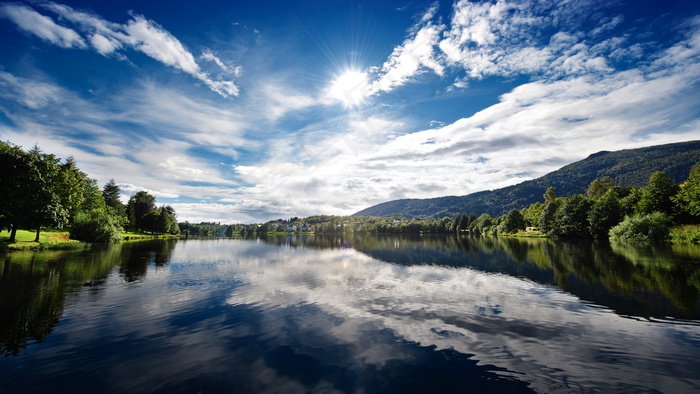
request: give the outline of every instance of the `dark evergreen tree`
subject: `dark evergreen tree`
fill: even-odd
[[[114,179],[110,179],[110,181],[104,185],[102,192],[103,197],[106,205],[112,208],[116,214],[120,215],[124,213],[124,205],[120,199],[120,190]]]

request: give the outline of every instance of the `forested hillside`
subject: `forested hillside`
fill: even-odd
[[[497,190],[479,192],[463,196],[453,196],[425,199],[406,199],[390,201],[373,206],[356,213],[352,216],[398,216],[412,218],[441,218],[446,216],[453,217],[466,212],[485,213],[495,217],[503,215],[514,209],[520,209],[538,201],[543,202],[543,195],[548,187],[555,187],[558,196],[569,196],[576,193],[585,194],[590,183],[596,179],[610,177],[616,185],[641,187],[646,185],[652,173],[662,171],[669,175],[677,184],[686,180],[691,167],[700,161],[700,141],[686,142],[610,152],[602,151],[591,155],[585,159],[571,164],[539,178]]]

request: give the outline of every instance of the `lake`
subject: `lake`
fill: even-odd
[[[0,286],[1,338],[0,392],[212,393],[225,392],[297,393],[310,392],[616,392],[700,392],[700,246],[637,247],[603,243],[568,243],[537,239],[418,236],[363,236],[343,238],[316,236],[281,236],[264,239],[219,239],[126,242],[79,251],[16,252],[4,254]]]

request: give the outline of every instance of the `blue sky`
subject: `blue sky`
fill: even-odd
[[[318,214],[346,215],[387,200],[458,195],[502,187],[538,177],[601,150],[614,150],[700,139],[700,3],[693,1],[504,0],[496,2],[332,2],[132,1],[0,2],[0,138],[28,149],[35,145],[62,158],[73,156],[81,168],[102,185],[114,177],[126,199],[140,189],[156,195],[159,204],[172,204],[182,221],[252,222]]]

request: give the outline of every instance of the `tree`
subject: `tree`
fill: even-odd
[[[555,201],[557,197],[556,193],[556,189],[553,187],[549,187],[543,196],[544,198],[546,203],[550,203]]]
[[[594,180],[589,186],[587,190],[587,195],[590,200],[595,201],[604,196],[607,192],[607,191],[615,186],[613,181],[610,177],[606,176],[599,179]]]
[[[11,227],[10,243],[16,242],[16,232],[19,226],[23,225],[25,220],[25,208],[32,196],[30,190],[26,187],[36,181],[38,174],[32,163],[31,157],[18,146],[14,145],[9,142],[0,142],[0,193],[2,197],[0,199],[0,222],[3,227]]]
[[[142,222],[142,218],[147,214],[156,210],[155,202],[156,198],[145,191],[139,191],[131,197],[127,205],[127,214],[129,219],[130,227],[139,230],[144,229]]]
[[[671,220],[670,216],[660,212],[654,212],[654,213],[643,215],[638,214],[626,217],[621,223],[611,229],[609,235],[613,240],[626,241],[651,242],[654,243],[665,242],[669,237]]]
[[[535,202],[528,207],[522,210],[521,212],[526,223],[526,226],[533,226],[535,227],[539,225],[539,220],[545,207],[545,204],[539,202]]]
[[[689,176],[686,182],[681,185],[677,194],[671,198],[676,205],[676,211],[683,214],[688,221],[695,222],[700,222],[700,163],[697,163],[691,168]]]
[[[68,212],[62,204],[59,196],[57,187],[60,183],[60,159],[52,154],[45,154],[35,145],[33,149],[28,152],[33,169],[34,175],[33,179],[25,186],[32,197],[25,204],[24,209],[25,213],[24,222],[28,227],[37,229],[35,242],[39,242],[40,236],[40,231],[42,226],[60,226],[68,222]]]
[[[592,236],[597,239],[604,239],[608,237],[610,229],[622,221],[622,212],[616,189],[610,189],[604,196],[596,201],[591,208],[588,217],[590,231]]]
[[[676,195],[680,189],[666,173],[662,172],[655,172],[650,177],[648,185],[644,190],[640,199],[637,205],[637,213],[644,214],[649,214],[656,211],[664,213],[671,216],[674,214],[674,202],[670,199]]]
[[[108,242],[120,240],[122,230],[117,220],[104,209],[94,209],[89,211],[81,211],[76,214],[70,232],[71,238],[87,242]]]
[[[63,206],[70,215],[69,222],[71,222],[73,216],[78,208],[85,200],[83,184],[89,179],[85,173],[78,169],[72,156],[67,158],[65,163],[61,164],[60,169],[60,175],[54,186]]]
[[[124,211],[124,205],[120,199],[120,190],[114,179],[110,179],[110,181],[105,184],[102,190],[102,194],[106,205],[112,208],[118,214],[122,214]]]
[[[590,237],[590,233],[588,223],[588,216],[591,205],[590,201],[584,196],[579,194],[575,194],[567,199],[556,212],[555,217],[555,224],[552,231],[555,236],[563,238],[586,238]]]
[[[525,220],[523,216],[519,210],[513,208],[507,215],[504,222],[502,224],[504,233],[512,233],[516,232],[520,230],[524,230],[526,226]]]
[[[560,205],[559,200],[555,200],[547,203],[542,212],[540,216],[538,224],[539,230],[543,233],[548,233],[554,229],[555,223],[555,216],[556,212]]]

